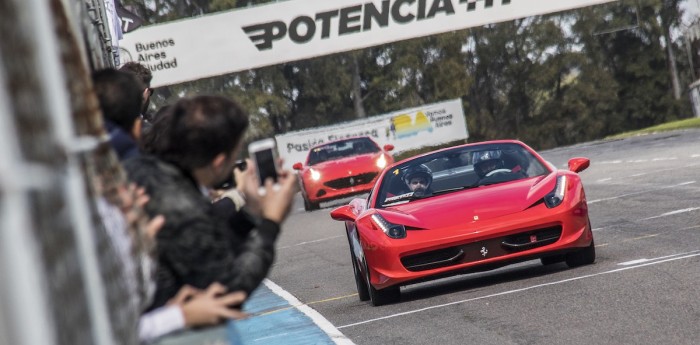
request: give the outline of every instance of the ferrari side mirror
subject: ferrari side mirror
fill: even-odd
[[[295,170],[302,170],[302,163],[298,162],[296,163],[291,167]]]
[[[588,158],[582,157],[576,157],[578,158],[573,158],[568,161],[568,166],[570,171],[577,173],[578,173],[584,170],[590,166],[590,161]]]
[[[383,147],[385,151],[390,151],[394,150],[395,146],[391,144],[387,144],[383,146]]]
[[[334,220],[343,221],[355,221],[356,217],[355,213],[353,212],[354,208],[352,205],[346,205],[339,207],[331,211],[331,216]]]

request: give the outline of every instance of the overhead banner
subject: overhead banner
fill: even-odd
[[[437,103],[429,104],[417,107],[330,126],[308,129],[275,136],[279,154],[284,160],[285,169],[290,169],[295,162],[304,162],[309,151],[314,146],[333,141],[352,137],[367,136],[371,138],[381,146],[391,144],[395,146],[394,153],[461,140],[468,140],[468,133],[461,99],[456,99]]]
[[[611,2],[616,0],[358,0],[295,0],[272,3],[251,8],[220,13],[145,27],[125,35],[120,42],[122,62],[137,61],[149,66],[155,76],[151,84],[156,87],[255,68],[374,46],[382,44],[532,16]]]

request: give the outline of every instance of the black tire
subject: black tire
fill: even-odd
[[[311,211],[316,210],[320,208],[319,205],[321,204],[311,202],[305,197],[303,198],[304,202],[304,207],[306,211]]]
[[[366,262],[364,262],[365,272],[365,279],[369,294],[370,299],[373,306],[379,306],[394,303],[400,301],[400,286],[393,286],[379,290],[375,289],[371,284],[369,274],[369,270]]]
[[[542,265],[546,266],[558,263],[565,261],[565,256],[563,255],[556,255],[552,256],[544,257],[540,258]]]
[[[359,299],[361,301],[366,301],[370,299],[369,291],[367,286],[358,267],[354,253],[351,250],[351,256],[355,281]]]
[[[567,265],[572,268],[590,264],[594,263],[596,258],[595,247],[594,241],[592,240],[589,246],[578,251],[573,252],[566,254],[565,260]]]
[[[366,301],[370,299],[369,292],[366,283],[358,266],[355,254],[354,253],[349,233],[348,234],[348,239],[350,250],[351,259],[355,281],[359,299],[361,301]]]

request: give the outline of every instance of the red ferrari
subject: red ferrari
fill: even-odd
[[[386,166],[393,164],[393,157],[387,152],[394,149],[393,145],[387,144],[381,149],[370,137],[355,137],[347,139],[330,142],[311,148],[304,165],[300,162],[294,164],[293,169],[300,171],[299,175],[304,205],[307,211],[318,209],[321,202],[332,200],[357,194],[365,193],[372,189],[377,177]]]
[[[348,205],[336,208],[330,213],[333,219],[345,222],[356,284],[360,300],[370,300],[375,306],[398,301],[400,297],[400,286],[450,275],[487,270],[522,261],[538,259],[545,265],[564,261],[570,268],[595,262],[595,250],[584,189],[579,174],[591,164],[588,158],[571,158],[568,163],[568,170],[559,170],[547,162],[532,149],[519,141],[505,140],[469,144],[440,150],[407,159],[389,167],[382,173],[367,200],[355,199]]]

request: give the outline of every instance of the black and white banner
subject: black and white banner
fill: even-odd
[[[162,24],[144,27],[125,35],[120,44],[122,51],[122,62],[138,61],[148,66],[154,72],[153,86],[167,85],[244,70],[368,47],[403,40],[543,14],[615,1],[610,0],[356,0],[293,0]]]

